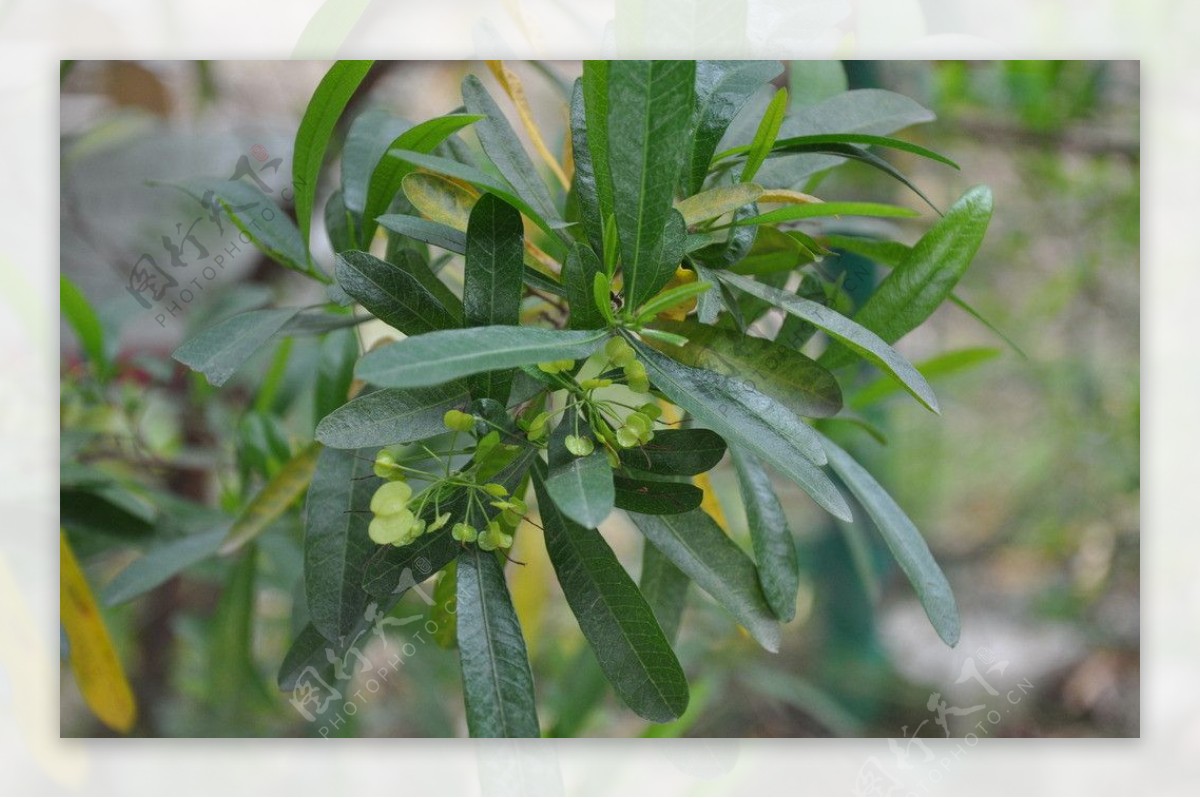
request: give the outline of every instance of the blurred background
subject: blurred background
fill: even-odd
[[[761,651],[700,591],[692,589],[677,649],[693,686],[692,708],[677,723],[648,727],[594,680],[587,647],[560,595],[537,534],[520,537],[510,581],[533,661],[543,727],[552,734],[604,736],[880,736],[919,756],[914,736],[1137,736],[1139,734],[1139,73],[1135,62],[947,62],[852,62],[794,66],[793,103],[821,77],[835,88],[885,88],[911,96],[939,117],[900,135],[956,159],[962,171],[908,157],[889,157],[942,208],[977,182],[993,187],[996,210],[983,248],[958,290],[998,331],[949,305],[897,347],[913,361],[970,348],[977,363],[934,382],[943,413],[934,417],[899,395],[872,409],[869,419],[887,434],[886,447],[864,438],[854,451],[921,528],[954,588],[963,616],[963,641],[952,651],[940,643],[872,529],[834,526],[799,490],[777,480],[805,569],[799,609],[778,656]],[[301,556],[299,514],[284,516],[261,540],[253,580],[198,544],[193,566],[133,588],[122,571],[142,554],[172,542],[218,540],[252,475],[241,465],[258,457],[269,472],[311,435],[312,415],[302,391],[318,353],[313,341],[298,338],[267,402],[250,387],[276,362],[270,350],[218,392],[169,358],[183,337],[240,308],[322,301],[312,285],[262,258],[180,192],[155,185],[201,174],[250,176],[288,208],[291,138],[325,62],[64,62],[61,111],[61,267],[98,311],[116,376],[97,386],[68,327],[62,328],[62,521],[103,607],[140,707],[136,734],[151,736],[439,736],[464,734],[456,653],[430,641],[335,728],[305,720],[275,687],[275,671],[291,643]],[[352,113],[378,104],[415,122],[455,109],[462,75],[474,71],[499,96],[482,62],[392,62],[377,67]],[[548,142],[560,142],[566,121],[562,89],[580,72],[578,63],[515,64]],[[819,185],[820,197],[912,201],[897,186],[850,164]],[[110,734],[88,711],[68,668],[63,668],[61,720],[64,737]],[[734,538],[745,539],[734,476],[724,465],[712,475]],[[638,533],[615,515],[603,530],[631,572],[638,568]],[[135,266],[147,274],[185,274],[160,300],[129,288]],[[931,221],[927,217],[891,228],[897,238],[914,242]],[[395,611],[400,617],[426,612],[420,596],[411,595]],[[172,252],[192,265],[172,270]]]

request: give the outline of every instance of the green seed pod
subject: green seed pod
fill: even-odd
[[[639,432],[639,436],[644,434],[652,429],[652,423],[650,419],[639,412],[635,412],[630,414],[625,420],[625,425],[634,428]]]
[[[636,357],[635,353],[624,338],[616,337],[609,339],[605,346],[605,354],[616,366],[624,366],[634,361]]]
[[[488,483],[483,486],[483,490],[490,495],[496,497],[500,498],[508,496],[509,491],[506,487],[498,483]]]
[[[475,542],[478,536],[478,531],[468,523],[460,522],[452,526],[451,535],[454,540],[464,543],[470,543]]]
[[[476,542],[480,549],[484,551],[492,551],[499,547],[499,532],[494,534],[489,524],[489,528],[479,534]]]
[[[412,488],[404,481],[392,481],[381,485],[376,491],[372,498],[370,505],[371,511],[377,515],[391,515],[405,510],[412,493]]]
[[[385,515],[378,515],[373,519],[368,528],[368,533],[371,540],[380,545],[388,545],[404,539],[409,534],[415,520],[413,514],[409,511],[404,509],[397,513]]]
[[[403,474],[396,466],[396,461],[394,455],[390,452],[386,450],[381,450],[377,455],[374,463],[373,470],[376,476],[383,479],[403,479]]]
[[[611,386],[614,382],[610,379],[606,378],[591,378],[582,381],[580,384],[583,389],[588,390],[603,388]]]
[[[652,420],[656,420],[660,418],[663,412],[661,407],[659,404],[652,402],[647,402],[638,409],[638,412]]]
[[[473,429],[475,421],[472,415],[456,409],[447,410],[443,417],[443,423],[448,429],[460,432],[467,432]]]
[[[499,548],[509,550],[512,546],[514,541],[514,537],[512,534],[505,532],[501,532],[498,539]]]
[[[565,439],[564,443],[567,450],[572,454],[578,457],[583,457],[591,454],[594,450],[594,444],[590,438],[573,435],[568,435]]]
[[[620,447],[628,449],[638,445],[640,436],[637,430],[627,426],[623,426],[616,431],[617,442]]]

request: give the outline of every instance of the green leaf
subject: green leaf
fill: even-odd
[[[470,735],[475,738],[514,737],[540,737],[531,672],[522,632],[512,604],[500,562],[494,555],[470,545],[458,559],[457,574],[457,631],[467,722]]]
[[[365,381],[385,387],[424,387],[479,373],[561,359],[577,359],[589,356],[609,334],[605,331],[563,331],[531,327],[491,326],[456,330],[445,330],[412,337],[370,352],[360,359],[356,374]]]
[[[824,454],[814,432],[791,412],[770,398],[738,381],[713,372],[685,366],[635,341],[634,345],[653,382],[665,395],[731,444],[739,444],[753,451],[803,488],[816,502],[838,518],[851,520],[850,509],[834,485],[815,462],[814,458],[824,461]]]
[[[788,83],[791,109],[795,112],[805,106],[813,105],[848,90],[848,79],[841,61],[835,60],[794,60],[789,63]]]
[[[582,76],[579,84],[578,103],[573,98],[572,109],[573,142],[576,146],[576,189],[579,195],[581,211],[593,248],[601,244],[604,224],[613,216],[613,187],[609,158],[609,61],[586,60],[583,64]],[[577,146],[582,141],[587,147],[581,151]],[[586,153],[586,157],[580,162],[579,153]]]
[[[824,306],[744,277],[725,273],[719,276],[730,285],[766,301],[790,314],[810,322],[838,341],[901,381],[910,394],[930,410],[938,412],[937,400],[924,377],[885,342],[875,334],[846,317]]]
[[[698,223],[723,216],[757,200],[762,193],[762,187],[746,181],[738,184],[717,186],[679,201],[675,205],[689,227]]]
[[[384,214],[402,186],[403,180],[413,169],[411,164],[389,154],[392,148],[425,153],[432,152],[437,146],[460,130],[478,120],[479,116],[467,114],[451,114],[420,123],[403,132],[393,140],[378,159],[370,178],[364,204],[361,210],[364,246],[371,241],[379,217]],[[358,210],[349,204],[357,198],[350,198],[348,207]]]
[[[637,470],[660,475],[693,476],[707,471],[716,466],[725,454],[726,444],[720,435],[707,428],[657,430],[652,441],[637,447],[619,450],[620,463]]]
[[[207,207],[214,199],[235,226],[266,256],[283,266],[320,280],[327,281],[326,277],[312,265],[300,232],[285,212],[270,198],[256,187],[242,180],[231,181],[219,178],[191,178],[176,184],[162,184],[151,181],[151,185],[171,185]]]
[[[557,510],[542,479],[540,469],[534,468],[534,483],[544,527],[547,550],[563,592],[606,677],[622,700],[637,714],[652,721],[663,722],[680,716],[688,705],[688,688],[684,674],[650,607],[601,535],[595,530],[577,525]]]
[[[79,340],[82,350],[100,378],[104,379],[111,371],[111,363],[107,352],[103,327],[98,317],[83,293],[66,275],[60,277],[60,304],[64,318],[69,322]]]
[[[205,676],[209,696],[214,708],[213,720],[219,728],[244,721],[244,717],[253,715],[255,708],[265,709],[271,700],[260,682],[252,651],[254,632],[257,567],[257,551],[252,545],[240,555],[220,593],[216,607],[209,619]]]
[[[426,258],[414,248],[401,247],[394,251],[388,262],[410,276],[431,294],[456,319],[462,319],[464,314],[462,301],[437,275]]]
[[[326,203],[324,211],[326,230],[332,248],[335,253],[358,248],[359,227],[355,215],[346,208],[342,190],[337,190],[331,194]]]
[[[779,624],[766,601],[760,586],[758,573],[753,563],[706,513],[698,509],[685,514],[660,516],[631,513],[630,517],[646,538],[672,563],[727,610],[764,649],[773,652],[778,651],[781,635]]]
[[[346,403],[353,378],[353,369],[359,353],[358,337],[354,330],[348,329],[332,330],[321,343],[318,358],[314,398],[314,414],[317,422]]]
[[[676,514],[690,511],[699,507],[703,500],[703,491],[693,485],[685,483],[638,479],[616,476],[614,480],[615,493],[614,500],[615,506],[625,511],[656,515]]]
[[[521,277],[524,269],[523,223],[519,212],[500,198],[487,194],[480,198],[472,210],[468,227],[463,296],[465,326],[519,325],[522,288]],[[476,398],[491,398],[503,403],[507,401],[512,381],[511,371],[489,371],[472,380],[472,395]]]
[[[524,198],[528,200],[545,218],[555,217],[557,212],[545,183],[541,178],[506,117],[477,77],[468,74],[463,80],[461,88],[465,107],[468,111],[481,117],[474,130],[484,151],[501,176]]]
[[[907,152],[959,169],[958,164],[945,156],[921,146],[904,140],[890,137],[856,133],[836,133],[790,137],[777,140],[769,154],[772,157],[800,153],[829,153],[828,145],[839,145],[850,144],[875,146]],[[716,156],[719,159],[745,154],[749,157],[751,146],[734,147]]]
[[[337,255],[335,273],[338,284],[365,308],[383,322],[410,336],[459,326],[459,320],[410,273],[364,252],[348,251]]]
[[[322,79],[311,98],[303,116],[296,134],[293,151],[293,185],[295,206],[301,243],[307,251],[318,180],[327,147],[335,126],[345,108],[372,65],[373,61],[337,61]],[[310,263],[310,258],[306,255],[304,263]]]
[[[760,215],[738,220],[734,225],[763,225],[814,218],[847,215],[898,218],[910,218],[920,215],[915,211],[905,207],[879,203],[859,202],[823,202],[819,203],[789,205]]]
[[[657,323],[658,327],[688,338],[688,344],[669,353],[685,365],[709,370],[742,381],[776,401],[799,416],[822,417],[837,415],[842,406],[841,388],[831,373],[803,354],[771,341],[739,333],[735,330],[702,325],[691,321],[673,322],[663,320]]]
[[[696,62],[695,103],[693,114],[693,133],[687,169],[686,192],[691,195],[701,190],[716,148],[730,124],[749,99],[763,86],[780,74],[783,66],[777,61],[743,61],[701,60]]]
[[[596,277],[601,275],[602,268],[599,258],[591,248],[585,245],[575,245],[570,249],[562,270],[562,278],[570,314],[569,322],[572,329],[582,330],[602,328],[606,320],[594,300],[594,284]]]
[[[312,477],[321,445],[314,442],[298,452],[253,498],[234,522],[218,550],[218,554],[227,555],[237,551],[257,537],[273,522],[281,516],[306,489]]]
[[[220,388],[261,347],[286,325],[298,312],[300,308],[279,308],[250,311],[238,314],[204,330],[187,341],[172,353],[173,358],[196,371],[203,373],[211,385]]]
[[[316,429],[315,438],[327,446],[342,449],[352,449],[417,441],[446,432],[442,417],[450,409],[464,409],[471,399],[464,383],[458,382],[433,388],[415,389],[382,389],[361,395],[351,400],[321,420]]]
[[[746,256],[730,267],[730,271],[743,275],[760,275],[793,270],[802,263],[812,259],[798,240],[791,235],[769,225],[759,229],[753,245]]]
[[[783,509],[773,489],[770,478],[760,461],[750,453],[736,447],[731,452],[746,513],[749,531],[763,593],[774,614],[783,622],[791,621],[795,615],[799,581],[799,566],[795,544]]]
[[[370,182],[376,167],[398,137],[412,125],[405,120],[395,116],[385,108],[369,108],[357,116],[349,127],[342,149],[341,164],[341,194],[343,207],[354,218],[365,226],[367,220],[363,217]],[[368,248],[371,238],[364,234],[361,238],[356,235],[352,246],[343,248]]]
[[[609,516],[614,505],[613,471],[603,450],[597,448],[589,455],[577,457],[566,450],[564,443],[566,436],[575,433],[576,424],[573,417],[566,417],[555,429],[548,444],[549,473],[545,480],[546,491],[560,511],[569,519],[585,527],[595,528]]]
[[[153,589],[184,570],[214,555],[227,532],[227,528],[219,527],[201,533],[188,535],[153,548],[124,568],[107,584],[101,593],[101,599],[105,605],[112,606],[124,603]]]
[[[1001,350],[985,347],[970,347],[940,354],[914,365],[929,381],[970,369],[999,355]],[[902,386],[895,380],[887,376],[881,377],[856,391],[848,403],[851,408],[862,409],[883,399],[895,392],[902,390]]]
[[[652,609],[668,642],[672,642],[676,637],[686,602],[690,579],[657,549],[647,538],[644,542],[639,587],[640,591]]]
[[[610,62],[608,128],[621,134],[609,137],[608,147],[613,189],[613,210],[620,238],[625,290],[628,303],[635,307],[659,291],[670,279],[683,256],[687,227],[672,206],[675,188],[679,180],[686,151],[693,101],[694,61],[643,61],[619,60]]]
[[[928,618],[941,639],[951,646],[957,645],[960,633],[960,622],[957,606],[949,583],[930,552],[926,543],[912,522],[873,477],[847,453],[825,437],[824,441],[830,460],[830,465],[862,505],[877,527],[896,560],[914,588]]]
[[[764,161],[773,148],[787,109],[788,93],[786,88],[780,88],[776,92],[764,113],[754,137],[748,148],[740,179],[744,184],[752,181]]]
[[[985,186],[978,186],[967,191],[918,242],[899,265],[885,278],[855,315],[854,320],[889,343],[893,343],[927,319],[951,293],[979,249],[991,218],[993,203],[991,191]],[[822,355],[822,362],[836,367],[852,360],[849,353],[832,350]]]
[[[698,281],[681,284],[663,291],[653,297],[639,308],[636,315],[639,322],[648,322],[660,313],[678,305],[682,304],[698,297],[713,287],[713,283]]]
[[[464,254],[466,250],[466,234],[448,225],[418,217],[400,214],[378,216],[379,225],[391,231],[433,245],[457,254]]]
[[[369,508],[372,496],[383,481],[372,473],[376,448],[364,449],[324,449],[319,455],[308,491],[305,509],[304,567],[306,601],[311,622],[324,637],[335,641],[350,633],[362,617],[369,598],[361,583],[361,574],[375,547],[368,535],[367,528],[371,518]]]

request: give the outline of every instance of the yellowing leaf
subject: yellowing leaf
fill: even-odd
[[[810,204],[823,203],[821,199],[805,193],[786,189],[769,188],[762,191],[758,198],[758,202],[764,204]]]
[[[406,176],[402,182],[404,194],[423,217],[449,226],[460,231],[466,231],[471,210],[480,195],[478,190],[444,176],[425,172],[416,172]]]
[[[516,108],[519,117],[528,134],[533,147],[549,167],[561,184],[564,190],[569,190],[570,181],[565,171],[549,150],[534,119],[522,84],[518,76],[501,61],[490,60],[485,62]]]
[[[710,480],[707,472],[696,475],[692,479],[693,484],[702,490],[703,497],[700,508],[705,512],[728,534],[728,522]],[[661,418],[662,422],[669,425],[675,425],[682,421],[682,413],[676,405],[664,400],[659,400],[663,411]]]
[[[314,442],[293,457],[259,492],[235,521],[218,551],[222,555],[231,554],[259,535],[291,505],[307,488],[314,472],[321,444]]]
[[[70,663],[80,690],[89,707],[104,724],[121,733],[129,733],[135,723],[137,711],[133,694],[91,590],[64,533],[60,531],[60,618],[70,644]]]
[[[762,187],[753,183],[740,183],[732,185],[715,187],[676,202],[675,207],[680,213],[689,227],[700,222],[714,219],[758,200],[765,194]]]

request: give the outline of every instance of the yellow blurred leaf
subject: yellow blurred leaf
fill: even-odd
[[[488,60],[487,65],[513,103],[520,119],[528,134],[533,147],[549,167],[561,184],[564,190],[569,190],[570,182],[565,171],[549,150],[533,117],[524,88],[519,78],[503,61]]]
[[[403,178],[402,185],[405,195],[423,217],[444,224],[462,232],[466,231],[471,210],[480,195],[477,190],[444,176],[423,172],[415,172]]]
[[[758,198],[758,203],[769,204],[818,204],[824,201],[811,195],[796,191],[784,189],[764,189]]]
[[[259,492],[235,521],[218,551],[222,555],[231,554],[259,535],[275,520],[307,489],[314,471],[321,444],[313,442],[287,462],[274,477]]]
[[[764,194],[762,187],[753,183],[742,183],[733,185],[715,187],[676,202],[675,207],[680,213],[688,226],[719,217],[760,199]]]
[[[80,690],[89,707],[105,725],[121,733],[128,733],[133,728],[137,713],[134,697],[90,587],[74,555],[64,532],[60,531],[60,615],[70,646],[70,663]]]

